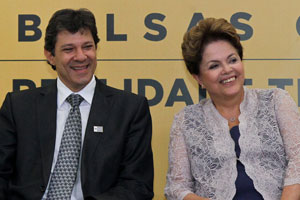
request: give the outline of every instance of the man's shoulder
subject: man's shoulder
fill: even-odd
[[[100,87],[99,85],[100,91],[105,95],[110,96],[114,96],[118,98],[125,99],[144,99],[145,97],[131,92],[129,91],[122,90],[111,86],[109,86],[103,83],[101,83]]]
[[[98,105],[105,105],[111,108],[111,112],[115,112],[114,111],[122,113],[128,113],[125,115],[129,116],[130,115],[134,116],[135,114],[141,110],[145,111],[149,109],[149,105],[147,100],[146,97],[132,93],[132,92],[122,90],[109,86],[102,84],[97,86],[94,96],[93,102]]]
[[[6,95],[10,96],[10,98],[14,100],[18,100],[33,99],[43,94],[45,94],[49,91],[57,89],[52,85],[49,86],[39,87],[31,89],[28,89],[17,91],[10,92]]]

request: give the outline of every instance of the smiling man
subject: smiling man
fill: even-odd
[[[52,200],[66,199],[77,200],[89,199],[102,200],[150,200],[153,196],[153,162],[151,146],[152,129],[150,112],[146,98],[112,88],[101,83],[94,75],[97,64],[96,50],[99,40],[94,16],[89,10],[83,9],[76,10],[68,9],[56,11],[50,20],[46,30],[44,53],[48,62],[57,73],[58,77],[55,84],[40,88],[13,93],[8,93],[0,110],[0,199],[23,200],[47,199]]]

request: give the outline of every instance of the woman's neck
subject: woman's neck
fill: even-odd
[[[215,106],[218,111],[228,122],[230,128],[234,126],[239,124],[238,118],[240,114],[240,104],[242,103],[244,96],[244,91],[240,93],[240,94],[230,98],[215,98],[211,97],[212,100]]]

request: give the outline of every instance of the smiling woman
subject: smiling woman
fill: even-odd
[[[211,99],[202,99],[199,104],[188,106],[176,115],[171,129],[169,151],[169,168],[167,176],[167,184],[165,188],[165,194],[168,200],[200,200],[207,199],[238,200],[287,200],[295,200],[300,198],[300,141],[296,138],[300,138],[300,115],[297,106],[287,92],[280,89],[248,89],[243,86],[244,82],[243,49],[238,35],[234,27],[224,19],[209,18],[199,22],[185,34],[182,49],[184,60],[188,70],[197,81],[201,87],[206,89]]]
[[[225,98],[229,99],[237,97],[240,102],[241,102],[243,95],[244,71],[243,64],[238,54],[236,49],[228,42],[224,40],[219,40],[211,43],[207,45],[203,53],[203,58],[200,64],[199,74],[193,74],[193,76],[203,88],[207,89],[212,99],[221,103]]]

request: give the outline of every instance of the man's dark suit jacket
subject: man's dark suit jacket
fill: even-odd
[[[151,118],[146,98],[109,87],[97,80],[96,86],[86,130],[82,152],[81,169],[81,180],[84,199],[115,200],[150,200],[153,196],[153,162],[151,146],[152,129]],[[0,199],[19,200],[40,200],[44,193],[49,179],[54,152],[56,130],[57,86],[53,84],[45,87],[13,93],[8,93],[0,111]],[[94,132],[94,126],[103,126],[103,133]]]

